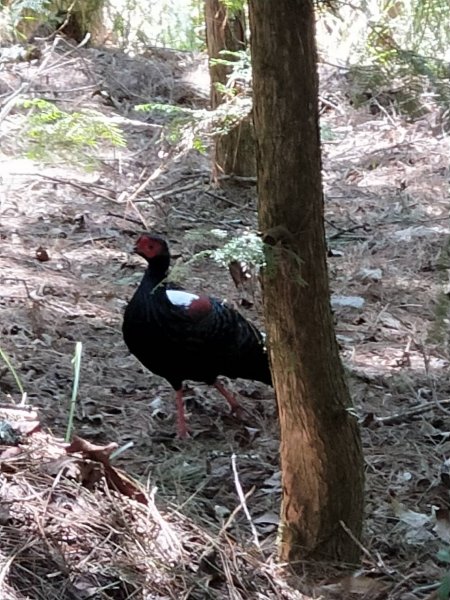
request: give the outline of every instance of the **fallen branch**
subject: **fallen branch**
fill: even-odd
[[[363,426],[383,425],[395,425],[403,423],[418,415],[422,414],[437,407],[444,409],[445,406],[450,406],[450,399],[444,399],[446,400],[435,401],[431,401],[406,411],[385,417],[378,417],[371,413],[367,414],[362,423]]]

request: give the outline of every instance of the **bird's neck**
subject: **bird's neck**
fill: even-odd
[[[159,285],[167,276],[168,274],[170,263],[170,257],[161,256],[157,256],[152,259],[148,262],[148,266],[146,270],[144,279],[146,286],[152,289]]]

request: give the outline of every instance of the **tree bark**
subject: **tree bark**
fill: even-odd
[[[31,41],[36,37],[46,37],[58,31],[79,43],[84,39],[87,33],[91,34],[90,42],[96,41],[96,34],[102,32],[106,29],[103,24],[103,12],[104,0],[85,0],[81,3],[73,2],[73,0],[51,0],[46,9],[45,13],[38,10],[25,9],[17,29]],[[49,19],[50,13],[53,19]]]
[[[229,60],[231,58],[221,56],[220,52],[224,50],[234,51],[245,50],[247,45],[245,33],[245,16],[243,10],[231,12],[218,0],[205,0],[205,9],[206,37],[210,63],[209,68],[211,82],[210,95],[211,108],[215,109],[228,99],[217,88],[216,83],[226,85],[228,77],[232,70],[230,66],[219,64],[211,65],[211,59],[220,58]],[[241,176],[254,176],[256,172],[252,118],[248,117],[226,134],[217,135],[215,139],[214,170],[227,174],[233,174]]]
[[[264,306],[275,387],[278,401],[281,431],[282,502],[279,553],[281,560],[291,562],[308,559],[356,562],[361,551],[341,523],[359,540],[361,534],[363,507],[363,463],[359,432],[356,420],[349,410],[351,401],[337,346],[330,306],[323,210],[314,13],[312,0],[249,0],[254,98],[254,119],[257,136],[257,154],[260,227],[267,245],[267,265],[263,278]]]

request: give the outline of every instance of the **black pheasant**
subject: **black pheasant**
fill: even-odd
[[[141,282],[125,311],[123,325],[124,340],[130,351],[147,368],[154,373],[165,378],[176,391],[177,417],[177,427],[179,438],[188,436],[184,412],[182,384],[184,380],[194,380],[213,385],[228,401],[234,413],[240,407],[232,394],[216,379],[220,375],[257,380],[271,385],[272,381],[267,354],[262,334],[238,312],[216,298],[190,293],[170,283],[165,281],[170,265],[170,257],[168,245],[164,239],[155,235],[144,234],[138,238],[134,251],[147,260],[148,266]]]

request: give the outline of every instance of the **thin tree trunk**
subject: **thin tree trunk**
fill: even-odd
[[[257,144],[260,226],[268,246],[268,264],[263,279],[265,316],[281,426],[281,457],[283,492],[279,551],[281,560],[292,562],[305,559],[357,561],[360,550],[340,522],[358,539],[361,535],[363,507],[363,464],[359,432],[356,420],[349,410],[351,402],[335,336],[329,297],[322,191],[314,14],[312,0],[250,0],[250,14],[254,101],[254,116]]]
[[[230,11],[218,0],[205,0],[205,11],[206,35],[209,60],[218,58],[230,60],[229,56],[221,56],[221,51],[226,50],[233,51],[245,50],[246,46],[245,27],[245,16],[243,11]],[[256,171],[252,117],[248,117],[227,133],[218,135],[215,140],[215,170],[227,174],[233,174],[243,176],[254,176]],[[216,84],[226,85],[228,77],[232,70],[230,66],[210,63],[209,69],[211,81],[210,96],[212,110],[216,108],[227,99],[222,92],[218,89]]]

